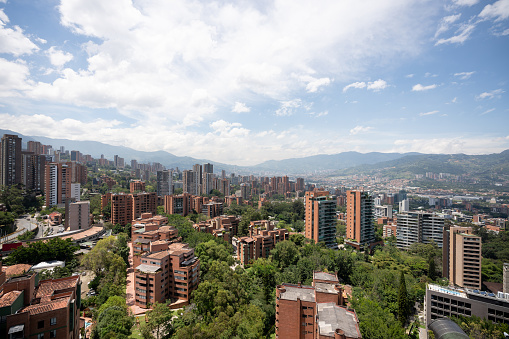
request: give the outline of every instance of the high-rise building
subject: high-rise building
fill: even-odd
[[[329,200],[329,191],[313,191],[305,193],[305,234],[306,238],[313,240],[315,243],[324,242],[327,247],[334,248],[337,246],[336,239],[336,220],[335,213],[336,205],[334,200]]]
[[[144,182],[140,180],[132,180],[130,183],[130,193],[143,192],[145,191],[145,182]]]
[[[22,152],[22,182],[25,186],[27,190],[30,190],[37,193],[43,193],[44,188],[46,157],[45,155],[35,154],[32,152]]]
[[[173,193],[173,175],[171,170],[165,170],[161,171],[157,171],[157,195],[160,196],[172,195]]]
[[[22,183],[22,139],[15,135],[4,134],[0,142],[0,185],[9,186]]]
[[[202,191],[202,183],[203,179],[202,170],[202,166],[199,164],[195,164],[193,167],[193,183],[194,187],[195,195],[200,195]]]
[[[371,245],[375,240],[374,213],[374,204],[373,197],[367,192],[355,190],[349,190],[347,193],[347,204],[346,208],[347,214],[346,238],[348,239],[346,243],[356,248],[360,249],[366,245]]]
[[[27,148],[28,152],[31,152],[35,154],[43,154],[42,144],[40,142],[34,141],[28,141],[27,144]]]
[[[442,248],[443,244],[443,232],[445,220],[443,217],[435,213],[429,213],[419,211],[413,212],[401,213],[397,215],[397,247],[401,249],[408,249],[411,244],[418,243],[423,243],[427,244],[434,243],[439,247]]]
[[[203,165],[203,173],[213,173],[213,164],[207,163]]]
[[[409,210],[409,201],[408,199],[404,199],[399,202],[399,213],[408,212]]]
[[[302,178],[297,178],[296,181],[296,185],[295,190],[298,191],[304,191],[305,186],[304,183],[304,179]]]
[[[462,287],[479,290],[481,287],[481,238],[473,234],[471,227],[465,227],[451,226],[449,230],[443,232],[443,275],[447,278],[451,284]]]
[[[195,180],[194,178],[195,172],[190,170],[186,170],[182,173],[183,193],[188,193],[192,195],[197,195],[197,193],[195,190],[196,186],[194,184]]]
[[[71,155],[70,159],[71,161],[80,162],[81,160],[81,153],[79,151],[73,150],[71,151]]]
[[[71,187],[72,170],[67,163],[51,163],[46,165],[45,174],[45,197],[46,201],[45,203],[47,208],[57,205],[64,205],[66,198],[70,198],[72,194]]]
[[[70,202],[66,211],[65,222],[65,226],[71,230],[87,229],[90,225],[90,201],[83,201],[81,202]]]

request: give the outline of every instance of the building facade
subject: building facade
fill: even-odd
[[[16,135],[4,134],[0,141],[0,186],[9,186],[22,183],[22,139]]]
[[[251,263],[259,258],[268,258],[271,250],[275,247],[277,243],[289,239],[289,231],[283,228],[281,229],[274,228],[273,224],[266,220],[261,221],[252,221],[249,227],[249,236],[245,237],[239,237],[237,245],[237,259],[244,265]]]
[[[345,241],[355,247],[361,248],[366,245],[370,245],[375,242],[374,211],[374,201],[372,196],[367,192],[355,190],[349,190],[347,193],[347,204],[346,208],[347,214],[346,238],[349,240]]]
[[[411,244],[418,243],[423,243],[427,244],[434,243],[441,249],[443,245],[443,233],[445,221],[445,218],[435,213],[429,213],[418,211],[416,212],[411,212],[401,213],[397,215],[397,247],[401,249],[408,249]]]
[[[157,195],[160,196],[172,195],[173,193],[173,175],[171,170],[166,170],[162,171],[157,171]]]
[[[336,215],[335,213],[336,205],[334,200],[329,200],[329,191],[313,191],[311,192],[306,192],[305,199],[305,237],[312,240],[316,243],[323,242],[330,248],[334,248],[337,246],[336,239]]]

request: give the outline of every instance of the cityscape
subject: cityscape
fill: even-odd
[[[437,0],[243,1],[57,0],[25,1],[0,0],[0,339],[108,339],[263,338],[272,339],[509,338],[509,155],[508,112],[509,0]]]

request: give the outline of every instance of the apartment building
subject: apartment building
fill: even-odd
[[[59,279],[39,280],[39,273],[31,272],[5,280],[5,274],[2,270],[2,265],[0,261],[0,337],[12,339],[19,338],[48,338],[79,339],[80,321],[79,311],[81,304],[81,283],[79,275]]]
[[[85,166],[72,162],[66,162],[64,163],[52,163],[46,164],[45,173],[45,189],[44,189],[47,208],[57,205],[63,205],[68,197],[80,201],[80,185],[86,182],[87,171]]]
[[[438,247],[442,248],[443,244],[443,233],[445,221],[444,217],[434,213],[430,213],[419,211],[413,212],[399,213],[397,216],[397,247],[400,249],[408,249],[413,243],[424,243],[426,244],[435,243]]]
[[[185,304],[189,302],[191,292],[197,288],[199,281],[199,260],[194,254],[194,250],[187,245],[179,242],[178,232],[173,226],[161,226],[154,230],[135,230],[132,236],[137,238],[133,242],[133,266],[135,270],[135,305],[145,308],[156,301],[162,303],[169,299],[173,301],[179,301]]]
[[[365,244],[369,246],[375,242],[375,228],[373,224],[374,218],[374,204],[373,197],[367,192],[355,190],[347,190],[347,204],[346,208],[347,212],[347,217],[346,238],[349,239],[344,242],[360,250]]]
[[[276,339],[316,339],[323,338],[348,339],[361,338],[357,315],[354,310],[345,306],[347,297],[343,286],[338,283],[337,275],[323,272],[313,272],[313,286],[286,284],[276,286]]]
[[[480,318],[484,318],[497,323],[504,323],[509,324],[509,295],[500,292],[496,294],[475,289],[455,287],[450,286],[446,287],[432,284],[428,284],[425,297],[425,307],[426,325],[428,326],[432,320],[446,317],[457,316],[465,316],[467,317],[476,316]]]
[[[211,234],[218,238],[222,238],[225,242],[231,243],[232,237],[237,235],[240,218],[233,216],[226,216],[222,215],[193,225],[193,226],[197,231]]]
[[[237,256],[239,261],[244,265],[248,264],[260,258],[268,258],[271,250],[275,247],[277,243],[289,239],[289,234],[288,230],[274,228],[273,223],[266,221],[252,221],[249,227],[249,236],[239,238],[237,244]]]
[[[16,135],[4,134],[0,141],[0,186],[9,186],[22,183],[21,171],[22,167],[22,139]]]
[[[164,170],[162,171],[157,171],[156,175],[157,185],[157,195],[162,197],[168,195],[172,195],[173,193],[173,174],[171,170]]]
[[[132,180],[130,183],[130,193],[140,192],[144,192],[145,190],[145,182],[144,182],[140,180]]]
[[[111,223],[115,224],[119,224],[123,226],[140,217],[144,213],[151,213],[155,214],[157,209],[157,196],[155,192],[142,192],[144,193],[126,194],[121,193],[117,194],[107,193],[101,197],[101,207],[104,208],[111,203]]]
[[[324,242],[327,247],[334,248],[337,246],[336,239],[336,205],[335,201],[329,198],[329,191],[312,191],[305,194],[305,237],[312,240],[316,243],[320,242]]]
[[[477,290],[481,288],[481,238],[473,234],[471,227],[463,227],[453,226],[448,230],[443,233],[443,275],[447,278],[451,284],[458,286]]]
[[[66,205],[66,210],[65,227],[72,231],[73,230],[87,229],[91,226],[90,219],[90,201],[83,201],[81,202],[72,202]]]

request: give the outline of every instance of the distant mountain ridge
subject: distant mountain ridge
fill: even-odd
[[[411,174],[423,174],[427,172],[461,174],[471,171],[480,172],[494,170],[498,172],[509,173],[509,149],[499,154],[476,155],[454,154],[425,154],[412,152],[408,153],[383,153],[379,152],[361,153],[352,151],[335,154],[322,154],[299,158],[266,161],[254,166],[239,166],[221,163],[205,159],[198,159],[190,157],[180,157],[165,151],[155,151],[151,152],[139,151],[123,146],[114,146],[94,141],[79,141],[63,139],[55,139],[37,136],[27,136],[8,130],[0,130],[0,135],[7,134],[17,134],[23,139],[23,143],[32,140],[51,145],[56,149],[63,145],[66,150],[78,150],[84,154],[89,154],[98,159],[102,153],[108,160],[113,160],[114,155],[120,155],[129,165],[131,159],[136,159],[139,163],[158,162],[168,168],[191,169],[194,164],[213,163],[216,174],[223,169],[230,173],[264,175],[299,175],[303,176],[319,172],[329,172],[336,175],[343,175],[363,173],[390,173],[397,172]]]

